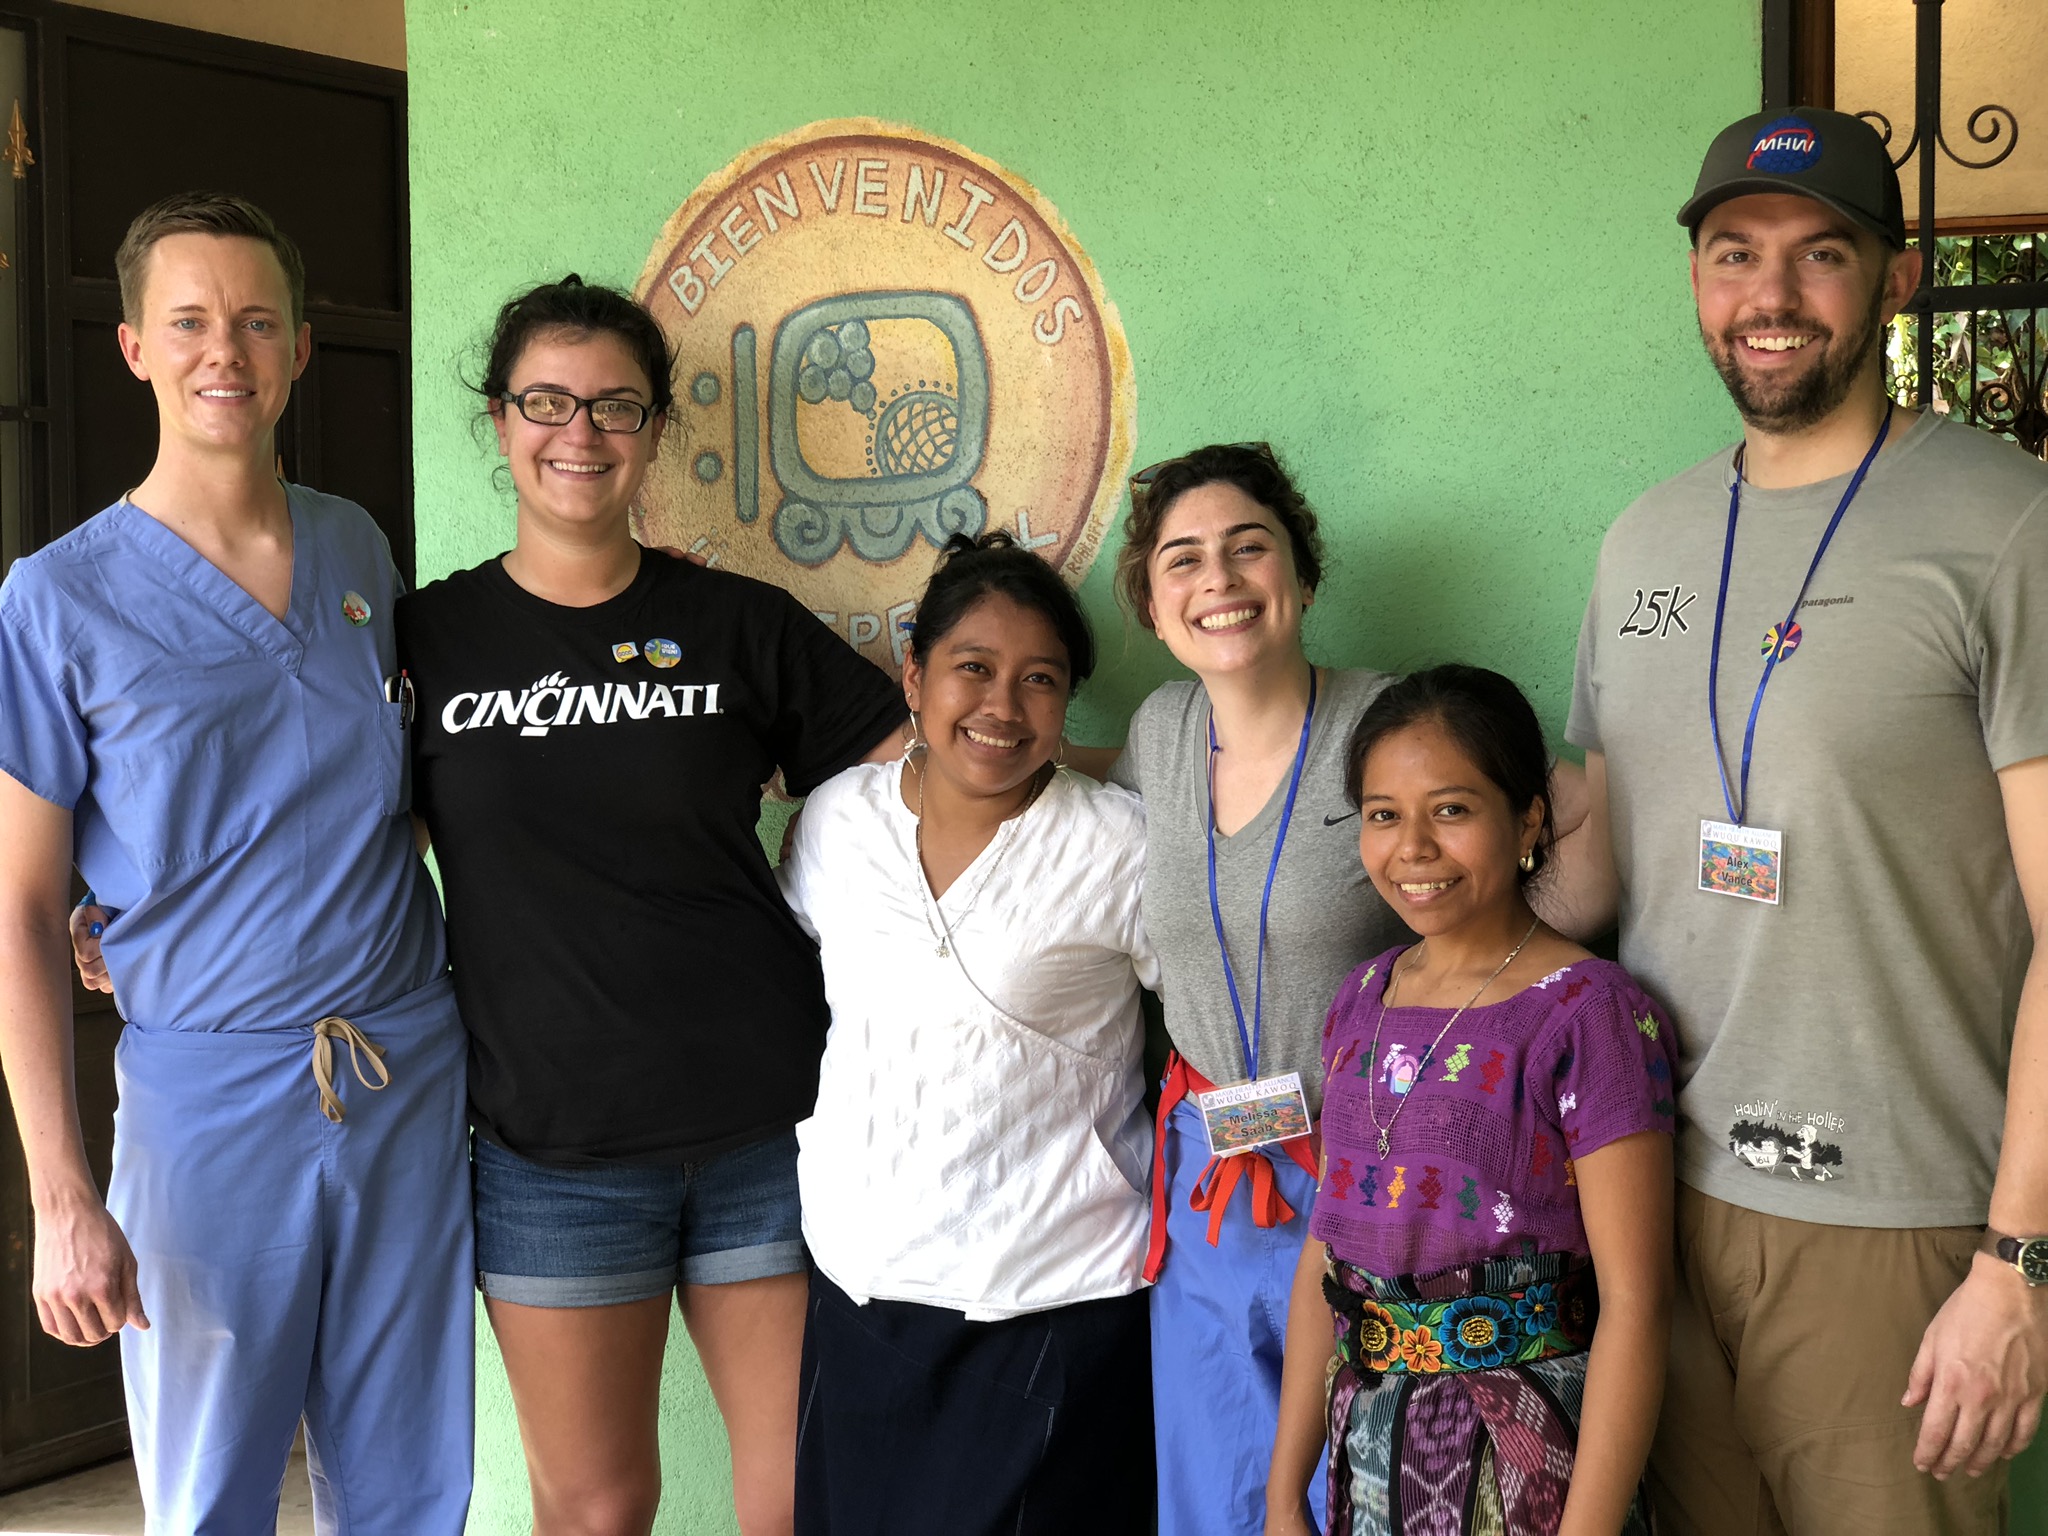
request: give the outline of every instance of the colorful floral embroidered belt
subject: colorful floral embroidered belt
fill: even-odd
[[[1429,1374],[1489,1369],[1583,1352],[1590,1343],[1598,1309],[1597,1288],[1590,1265],[1579,1256],[1539,1255],[1532,1261],[1493,1261],[1473,1271],[1485,1288],[1435,1300],[1389,1295],[1389,1284],[1335,1258],[1323,1282],[1324,1295],[1335,1311],[1338,1355],[1342,1362],[1367,1377],[1398,1373]]]

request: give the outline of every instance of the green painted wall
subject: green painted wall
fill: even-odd
[[[1759,72],[1756,0],[1647,6],[1636,0],[1175,0],[1053,0],[981,7],[924,0],[617,0],[603,11],[527,0],[409,0],[418,545],[422,579],[474,562],[509,545],[513,520],[459,384],[495,305],[517,287],[567,271],[630,285],[666,219],[702,178],[751,144],[820,118],[865,115],[914,124],[965,144],[1033,183],[1058,206],[1119,306],[1136,362],[1140,465],[1207,440],[1268,439],[1283,450],[1326,519],[1334,559],[1309,630],[1319,660],[1394,668],[1454,657],[1498,666],[1524,682],[1552,730],[1562,728],[1576,631],[1600,533],[1636,491],[1733,439],[1736,420],[1696,343],[1675,214],[1711,132],[1754,106]],[[679,1326],[664,1399],[665,1533],[730,1530],[722,1432]],[[1083,590],[1105,642],[1105,672],[1076,706],[1076,735],[1106,741],[1171,665],[1160,646],[1116,614],[1104,558]],[[523,1466],[501,1367],[480,1325],[477,1531],[527,1530]],[[2014,1500],[2019,1511],[2048,1509],[2048,1470],[2038,1452]]]

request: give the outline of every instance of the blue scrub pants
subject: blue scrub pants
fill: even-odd
[[[334,1125],[318,1109],[310,1028],[224,1032],[125,1028],[116,1053],[119,1104],[109,1205],[135,1252],[148,1330],[120,1334],[131,1435],[151,1536],[271,1536],[296,1425],[305,1420],[317,1527],[322,1536],[461,1536],[472,1475],[474,1282],[466,1135],[465,1038],[446,977],[352,1023],[386,1051],[390,1087],[367,1092],[347,1067],[347,1048],[337,1042],[335,1080],[347,1117]]]
[[[1285,1155],[1273,1159],[1279,1191],[1296,1214],[1289,1222],[1261,1230],[1252,1219],[1248,1181],[1227,1206],[1217,1247],[1208,1245],[1208,1213],[1190,1209],[1189,1196],[1210,1158],[1199,1112],[1185,1100],[1169,1114],[1166,1151],[1168,1248],[1151,1296],[1152,1358],[1159,1499],[1158,1536],[1260,1536],[1265,1527],[1265,1492],[1274,1442],[1290,1296],[1317,1187],[1305,1171]],[[1309,1502],[1320,1530],[1327,1468],[1327,1450],[1311,1484]]]

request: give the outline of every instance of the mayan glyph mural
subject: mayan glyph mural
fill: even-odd
[[[910,128],[860,118],[816,123],[756,146],[704,181],[664,226],[636,288],[680,350],[672,431],[635,518],[643,541],[692,549],[723,567],[783,584],[847,640],[885,666],[899,667],[914,602],[948,536],[1002,527],[1078,584],[1099,552],[1128,472],[1136,409],[1128,346],[1093,265],[1038,190],[972,150]]]

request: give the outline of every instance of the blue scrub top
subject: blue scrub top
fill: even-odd
[[[162,523],[124,500],[14,566],[0,590],[0,768],[41,798],[74,812],[74,858],[113,917],[102,941],[123,1017],[148,1028],[233,1031],[307,1027],[322,1015],[366,1013],[431,981],[446,968],[438,900],[413,844],[407,808],[407,742],[398,704],[385,702],[385,680],[397,671],[391,616],[401,585],[382,534],[358,505],[291,485],[294,562],[290,606],[281,622]],[[349,599],[364,600],[368,622],[352,623]]]

